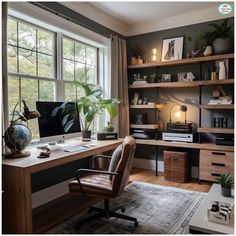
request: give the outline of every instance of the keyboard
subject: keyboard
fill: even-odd
[[[65,149],[63,150],[66,152],[78,152],[86,149],[89,147],[83,146],[75,146],[73,147],[68,147]]]

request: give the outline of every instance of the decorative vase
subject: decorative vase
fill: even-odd
[[[227,197],[231,197],[231,188],[226,188],[221,186],[221,192],[222,196]]]
[[[216,38],[213,42],[214,55],[215,54],[224,54],[230,52],[230,39],[228,38]]]
[[[138,63],[138,59],[135,57],[131,57],[131,64],[134,65]]]
[[[213,50],[212,46],[208,46],[210,45],[206,46],[205,51],[203,53],[204,56],[209,56],[213,54]]]
[[[137,62],[138,60],[138,64],[143,64],[143,58],[142,60],[139,56]]]
[[[82,140],[85,141],[89,141],[91,138],[91,130],[83,130],[82,133]]]
[[[223,80],[226,79],[226,70],[225,66],[224,61],[220,61],[222,62],[219,62],[219,80]]]

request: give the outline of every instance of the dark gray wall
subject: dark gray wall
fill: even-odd
[[[131,36],[126,38],[127,42],[128,62],[130,65],[131,51],[132,47],[136,44],[137,44],[142,47],[145,51],[145,58],[147,62],[151,62],[152,53],[152,49],[155,48],[157,49],[157,61],[160,61],[161,57],[161,54],[162,40],[167,38],[171,38],[175,37],[184,36],[183,58],[186,58],[186,54],[190,52],[191,52],[193,43],[188,41],[186,37],[190,36],[194,39],[195,38],[204,31],[210,30],[210,29],[207,24],[213,23],[222,24],[220,23],[224,20],[214,20],[216,21],[207,22],[191,25],[175,28],[164,30],[148,33],[139,35]],[[228,20],[229,25],[232,25],[232,32],[234,32],[234,18],[229,18],[229,22]]]

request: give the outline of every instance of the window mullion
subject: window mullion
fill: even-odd
[[[56,42],[57,42],[55,46],[56,50],[55,49],[55,54],[56,72],[56,101],[64,101],[65,97],[64,85],[63,78],[63,46],[62,48],[63,42],[62,44],[63,37],[62,33],[57,33],[56,38]]]

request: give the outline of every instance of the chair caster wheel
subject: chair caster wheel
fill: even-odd
[[[122,208],[120,209],[122,213],[125,213],[125,208],[124,207],[120,207]]]
[[[138,227],[139,224],[138,221],[135,221],[134,224],[135,227]]]

